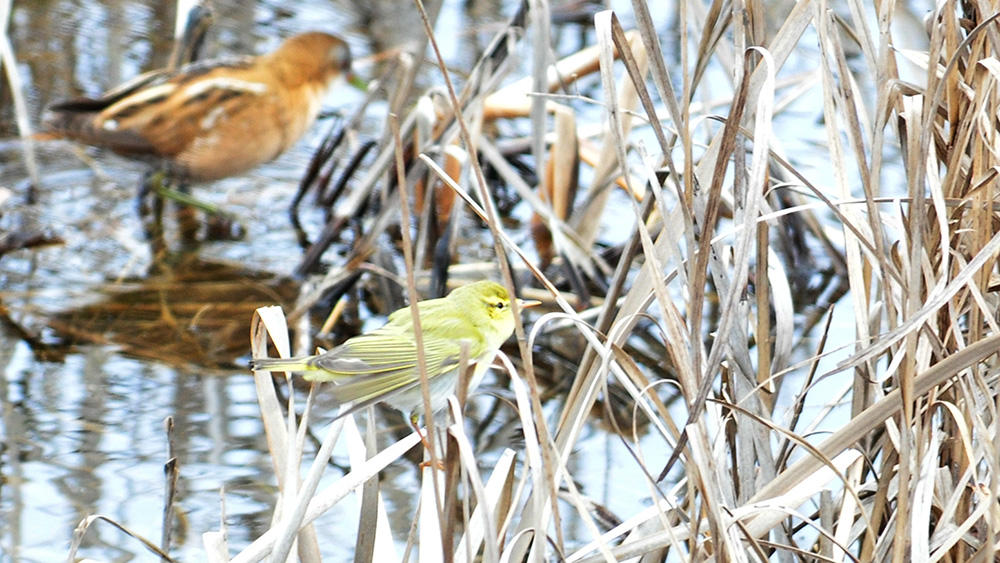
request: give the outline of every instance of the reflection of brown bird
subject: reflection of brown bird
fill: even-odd
[[[56,136],[108,148],[121,155],[165,164],[170,172],[183,179],[198,181],[210,181],[242,173],[276,157],[299,139],[315,120],[327,89],[350,71],[351,57],[347,43],[336,37],[322,32],[308,32],[288,38],[275,52],[261,56],[199,62],[183,66],[175,71],[163,70],[143,75],[95,99],[79,98],[59,102],[48,108],[44,125]]]

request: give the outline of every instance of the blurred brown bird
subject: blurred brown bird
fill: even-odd
[[[322,32],[309,32],[290,37],[274,52],[260,56],[205,61],[185,65],[175,70],[163,70],[145,74],[94,99],[78,98],[55,103],[47,111],[43,122],[53,136],[109,148],[118,154],[164,165],[169,173],[181,180],[210,181],[240,174],[276,157],[296,142],[315,121],[327,90],[350,74],[351,58],[347,44],[339,38]]]

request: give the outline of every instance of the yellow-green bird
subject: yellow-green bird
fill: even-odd
[[[256,358],[251,361],[251,369],[302,373],[307,381],[331,382],[339,417],[378,402],[385,402],[409,416],[414,425],[425,409],[420,381],[415,330],[410,308],[405,307],[389,315],[387,324],[375,330],[350,339],[324,354],[295,358]],[[463,341],[467,347],[468,361],[476,367],[469,381],[469,391],[478,386],[503,342],[509,338],[515,326],[507,289],[493,281],[480,281],[455,289],[447,297],[417,302],[432,408],[436,412],[446,405],[448,396],[455,392]],[[516,300],[521,308],[534,306],[540,302]]]

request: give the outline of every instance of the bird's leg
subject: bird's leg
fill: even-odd
[[[182,241],[188,243],[195,242],[202,226],[196,215],[197,210],[206,213],[205,235],[208,240],[239,240],[244,237],[246,230],[232,215],[222,210],[219,206],[198,199],[191,195],[190,185],[185,182],[176,182],[176,176],[172,176],[168,171],[161,171],[147,176],[140,188],[139,205],[140,215],[144,217],[149,213],[149,204],[145,201],[150,200],[157,214],[162,215],[163,200],[173,201],[176,206],[175,216]]]
[[[143,177],[139,186],[136,198],[136,204],[140,216],[144,218],[158,211],[162,211],[162,202],[158,202],[159,198],[151,197],[152,194],[159,193],[163,188],[164,184],[168,181],[166,172],[159,170],[146,172]]]
[[[158,171],[145,174],[139,187],[136,199],[137,208],[147,240],[152,241],[155,246],[163,243],[163,200],[153,194],[158,191],[165,180],[165,172]]]
[[[176,204],[174,213],[180,235],[181,240],[186,243],[191,243],[195,242],[201,225],[196,213],[196,206],[189,204],[185,198],[193,198],[191,195],[190,185],[186,182],[178,183],[174,188],[173,182],[169,185],[164,185],[160,195],[165,198],[170,198],[174,200]]]
[[[419,424],[419,414],[411,414],[410,419],[411,424],[421,441],[427,452],[431,452],[433,455],[433,450],[429,442],[424,434],[421,430]],[[443,460],[438,459],[436,464],[434,464],[440,471],[444,469]],[[422,469],[428,466],[432,465],[432,461],[423,461],[418,465]]]
[[[150,210],[149,206],[146,200],[152,190],[152,183],[159,181],[155,176],[158,174],[148,170],[143,176],[138,189],[136,199],[136,203],[139,214],[143,217],[149,214]]]
[[[422,431],[419,425],[419,414],[410,414],[410,421],[411,425],[420,438],[421,442],[426,450],[430,452],[431,451],[431,446]]]

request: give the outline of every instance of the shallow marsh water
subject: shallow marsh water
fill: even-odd
[[[42,231],[61,238],[62,244],[7,255],[0,259],[0,303],[15,324],[0,322],[0,403],[3,415],[0,465],[0,563],[64,561],[74,529],[83,517],[101,513],[156,541],[160,531],[163,500],[163,464],[168,456],[164,418],[174,417],[174,444],[180,470],[178,533],[173,554],[179,561],[203,560],[200,533],[218,529],[220,489],[224,489],[230,546],[238,550],[268,529],[273,502],[273,476],[251,376],[243,366],[249,349],[247,330],[253,306],[292,300],[287,277],[302,255],[284,212],[311,151],[329,125],[323,122],[293,150],[249,175],[195,188],[195,195],[219,204],[242,219],[248,230],[243,241],[209,242],[171,248],[170,268],[151,269],[156,251],[145,241],[132,198],[144,167],[106,154],[55,141],[37,144],[41,177],[36,205],[0,210],[0,229]],[[27,87],[32,123],[37,123],[42,108],[54,100],[81,93],[96,93],[136,74],[160,66],[168,53],[172,14],[157,0],[53,1],[15,5],[10,33]],[[209,54],[264,52],[291,34],[319,27],[345,36],[359,59],[423,34],[414,14],[407,19],[366,12],[347,2],[299,3],[263,1],[248,9],[243,2],[216,0],[216,25],[210,35]],[[574,460],[584,492],[611,510],[629,514],[649,493],[631,486],[636,476],[620,439],[595,427]],[[447,58],[460,68],[470,67],[468,42],[483,43],[493,25],[510,16],[510,8],[487,2],[466,10],[462,1],[444,3],[439,27],[482,30],[457,37],[442,36]],[[173,302],[167,288],[198,292],[188,275],[193,259],[198,271],[212,269],[246,282],[254,291],[229,291],[240,295],[223,314],[211,316],[208,304],[163,318]],[[317,523],[324,553],[331,561],[350,560],[357,526],[356,503],[349,497]],[[10,190],[12,200],[23,201],[27,178],[9,103],[0,110],[0,187]],[[107,561],[149,560],[150,556],[135,541],[108,527],[97,525],[89,532],[81,555]],[[385,473],[383,491],[404,535],[415,507],[416,472],[413,467],[393,467]],[[822,143],[824,131],[812,125],[819,111],[805,99],[796,118],[801,137],[787,143]],[[145,315],[130,317],[130,325],[99,323],[115,302],[125,311],[140,303],[152,303]],[[191,323],[202,323],[201,339],[182,343],[190,356],[162,344],[190,331]],[[68,348],[53,346],[66,338],[67,327],[88,327],[89,343]],[[357,103],[361,95],[342,87],[327,100],[330,109]],[[306,212],[306,228],[315,231],[322,216]],[[481,464],[487,467],[500,450],[498,444],[484,453]],[[852,320],[841,308],[835,322],[849,330]],[[662,443],[647,443],[654,457],[663,455]],[[373,4],[409,10],[410,2]],[[379,25],[404,20],[410,25]],[[805,163],[822,170],[824,162]]]

